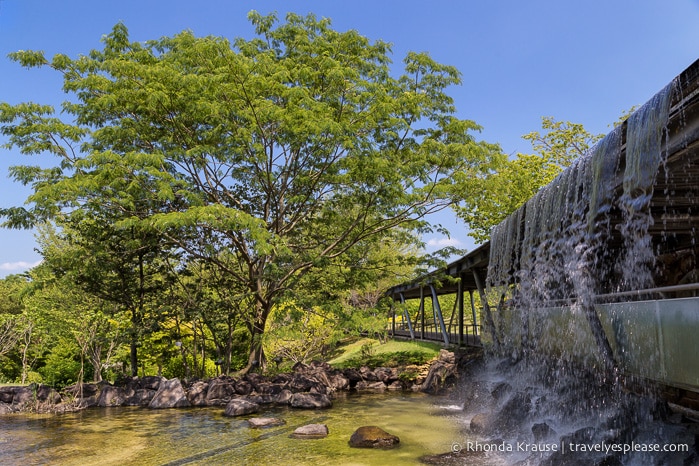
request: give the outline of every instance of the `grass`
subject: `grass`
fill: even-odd
[[[365,365],[373,368],[382,366],[387,367],[393,367],[411,364],[423,364],[438,355],[442,346],[437,343],[390,340],[382,345],[376,339],[363,338],[339,347],[341,353],[329,361],[330,365],[340,368],[349,367],[359,367]]]

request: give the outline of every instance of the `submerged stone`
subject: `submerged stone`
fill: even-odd
[[[482,434],[490,430],[491,422],[490,418],[490,414],[486,413],[479,413],[472,417],[470,424],[470,428],[471,432],[478,434]]]
[[[251,428],[265,428],[274,427],[282,425],[286,423],[283,419],[278,418],[266,417],[261,417],[257,418],[252,418],[247,420]]]
[[[329,432],[327,425],[323,424],[310,424],[299,427],[295,431],[289,437],[300,439],[317,439],[324,438],[328,436]]]
[[[556,435],[556,433],[547,423],[543,422],[541,423],[537,423],[533,424],[531,429],[535,442],[540,442]]]

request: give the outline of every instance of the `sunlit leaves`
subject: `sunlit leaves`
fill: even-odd
[[[390,46],[382,41],[372,41],[353,30],[342,32],[334,30],[329,19],[288,14],[284,21],[252,12],[250,18],[258,33],[254,39],[198,37],[189,31],[146,42],[132,42],[124,24],[118,24],[103,39],[103,48],[74,59],[58,54],[49,61],[39,52],[20,52],[11,57],[24,66],[48,66],[63,74],[63,91],[69,95],[58,118],[51,108],[27,104],[0,107],[0,126],[9,139],[9,146],[27,154],[50,152],[62,159],[58,172],[17,167],[12,176],[35,189],[26,211],[0,211],[17,225],[59,216],[75,225],[90,217],[103,219],[115,235],[127,239],[130,228],[152,234],[183,252],[191,260],[204,261],[234,277],[256,298],[255,332],[262,331],[272,305],[306,273],[354,256],[357,247],[379,243],[396,228],[414,235],[426,228],[425,216],[451,205],[460,194],[457,180],[486,177],[499,154],[497,148],[474,140],[479,127],[473,121],[459,119],[448,88],[461,83],[456,68],[438,63],[425,53],[409,53],[403,62],[404,73],[395,77],[390,69]]]

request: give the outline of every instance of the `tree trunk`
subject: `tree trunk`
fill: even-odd
[[[254,372],[265,372],[267,365],[267,361],[263,346],[263,337],[267,318],[270,312],[269,306],[263,306],[259,304],[256,310],[256,316],[254,322],[249,326],[251,337],[250,350],[248,362],[247,366],[239,372],[241,373]]]
[[[90,355],[90,360],[93,367],[93,382],[97,383],[102,381],[101,369],[102,365],[101,360],[101,346],[97,345],[98,346],[93,347]]]
[[[131,377],[138,377],[138,367],[137,344],[137,339],[134,334],[131,339],[130,346],[130,353]]]
[[[29,347],[31,343],[33,326],[34,325],[30,324],[25,331],[23,337],[24,339],[22,353],[22,365],[21,384],[25,384],[27,380],[30,365],[28,361],[28,353]]]

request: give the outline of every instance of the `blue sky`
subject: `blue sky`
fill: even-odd
[[[146,40],[172,35],[188,28],[198,35],[249,37],[254,33],[246,18],[247,11],[309,14],[330,18],[337,30],[355,29],[367,37],[392,42],[394,62],[398,65],[408,51],[427,51],[438,61],[455,66],[463,73],[463,85],[452,90],[460,117],[474,120],[484,128],[478,138],[500,144],[505,153],[530,152],[530,146],[520,136],[539,129],[542,115],[580,123],[593,133],[604,133],[625,109],[645,102],[699,57],[699,0],[589,0],[581,3],[555,0],[430,1],[395,0],[313,1],[211,1],[151,0],[108,2],[73,0],[0,0],[0,101],[15,103],[29,101],[59,105],[63,98],[60,77],[48,70],[24,70],[6,58],[8,53],[22,49],[44,50],[49,57],[58,52],[76,56],[100,47],[100,40],[119,20],[128,27],[132,40]],[[0,229],[0,276],[20,272],[40,260],[32,232]],[[37,162],[22,157],[15,151],[0,150],[0,206],[21,205],[30,192],[7,178],[7,166]],[[435,218],[452,232],[450,241],[438,236],[424,238],[431,245],[448,242],[467,248],[474,247],[464,226],[446,214]]]

